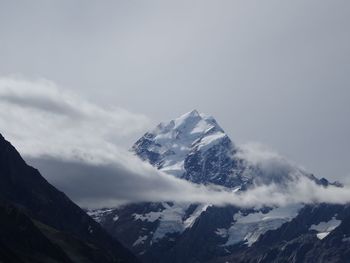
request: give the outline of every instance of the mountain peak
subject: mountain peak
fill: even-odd
[[[183,178],[186,171],[187,160],[196,153],[204,154],[209,151],[214,151],[213,154],[225,154],[232,151],[234,147],[231,141],[213,117],[200,113],[196,109],[184,114],[179,117],[169,121],[160,123],[156,128],[146,134],[135,143],[132,149],[141,159],[149,162],[164,172]]]
[[[181,134],[182,137],[186,136],[189,138],[195,137],[195,134],[201,133],[205,133],[209,131],[209,129],[214,129],[221,132],[224,132],[222,128],[221,128],[213,117],[200,113],[196,110],[191,111],[184,114],[179,117],[167,122],[163,122],[158,125],[151,133],[158,134],[162,134],[171,132],[174,136],[178,138]]]
[[[200,113],[195,109],[193,109],[193,110],[182,115],[182,116],[186,116],[187,114],[187,116],[196,117],[200,116]]]
[[[133,145],[132,150],[143,160],[148,162],[163,172],[197,183],[209,183],[233,187],[248,185],[253,183],[264,184],[268,184],[272,182],[276,182],[280,183],[292,181],[291,170],[314,181],[324,185],[328,184],[325,180],[321,181],[305,172],[299,170],[299,168],[286,162],[280,164],[286,169],[275,172],[267,171],[257,165],[252,165],[239,154],[235,154],[240,151],[232,142],[213,117],[200,113],[196,110],[194,110],[170,121],[161,123],[154,129],[143,136]]]

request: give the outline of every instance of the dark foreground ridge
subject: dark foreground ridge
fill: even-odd
[[[0,135],[0,263],[18,263],[31,262],[35,263],[60,262],[84,262],[88,263],[131,262],[138,262],[135,256],[108,234],[78,206],[72,202],[69,198],[46,181],[36,169],[27,165],[13,146]]]

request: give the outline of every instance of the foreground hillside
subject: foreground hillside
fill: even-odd
[[[136,258],[118,242],[110,236],[92,219],[80,208],[76,205],[64,194],[48,183],[37,170],[27,165],[13,146],[0,135],[0,262],[6,263],[13,262],[19,263],[26,262],[40,262],[44,263],[51,262],[66,262],[73,263],[84,262],[88,263],[115,262],[137,262]]]

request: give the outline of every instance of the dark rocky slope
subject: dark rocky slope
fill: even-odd
[[[236,262],[249,263],[277,263],[281,262],[298,263],[346,263],[350,262],[350,205],[339,205],[321,204],[319,205],[310,205],[303,208],[300,212],[297,217],[290,222],[284,224],[280,228],[266,233],[260,237],[258,241],[251,248],[242,248],[229,256],[215,259],[209,262],[216,263]],[[323,239],[317,238],[316,232],[311,229],[313,225],[332,220],[333,217],[342,222]]]
[[[27,165],[15,148],[0,135],[0,259],[4,262],[110,262],[137,262],[136,258],[118,242],[107,233],[79,207],[75,204],[64,194],[51,185],[40,175],[39,171]]]

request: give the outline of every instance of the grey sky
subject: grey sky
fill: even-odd
[[[214,116],[235,142],[259,141],[270,146],[320,176],[345,180],[350,174],[349,162],[350,152],[350,124],[348,118],[350,111],[350,29],[350,1],[307,1],[303,0],[291,1],[90,1],[83,0],[65,1],[44,0],[31,1],[0,1],[0,76],[17,75],[27,79],[46,78],[67,89],[71,89],[95,102],[124,108],[132,112],[144,114],[155,122],[172,118],[194,108]]]

